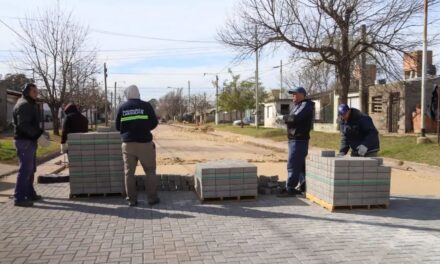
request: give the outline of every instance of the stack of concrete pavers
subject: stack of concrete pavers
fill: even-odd
[[[121,194],[125,193],[124,174],[124,165],[122,155],[120,134],[116,132],[108,133],[76,133],[68,135],[68,142],[69,148],[68,153],[70,177],[70,185],[71,195],[90,194]]]
[[[335,157],[334,151],[324,151],[319,155],[311,155],[306,163],[307,194],[317,198],[325,202],[334,206],[385,205],[389,205],[391,168],[383,166],[383,160],[379,158],[347,157]]]
[[[282,189],[286,187],[286,182],[284,181],[279,181],[279,177],[277,176],[259,176],[258,179],[258,190],[259,194],[269,195],[274,194],[278,194],[280,193]]]
[[[195,172],[195,188],[199,196],[202,200],[208,198],[217,198],[249,196],[257,196],[258,179],[257,174],[257,167],[244,161],[236,160],[222,160],[218,161],[213,161],[197,164]]]
[[[161,191],[192,191],[194,187],[194,177],[187,175],[178,175],[160,174],[162,175],[157,175],[158,179],[158,184],[157,188]],[[141,191],[145,191],[145,183],[147,179],[146,176],[136,176],[136,180],[137,190]]]

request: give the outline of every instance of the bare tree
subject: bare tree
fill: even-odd
[[[298,71],[290,73],[284,81],[290,86],[302,86],[306,88],[309,94],[319,93],[330,90],[335,82],[334,73],[334,68],[331,64],[324,63],[314,66],[309,62],[305,62],[304,65],[300,66]]]
[[[191,95],[191,108],[194,109],[194,119],[195,123],[204,123],[206,122],[206,118],[207,110],[208,110],[214,106],[210,103],[210,102],[208,97],[207,97],[206,93],[198,93],[200,94],[195,94]],[[198,113],[200,115],[200,119],[198,121],[196,118]]]
[[[395,64],[396,56],[408,51],[419,45],[420,41],[414,37],[414,31],[419,25],[415,18],[423,13],[424,0],[372,0],[368,1],[360,0],[243,0],[238,8],[238,16],[229,20],[225,28],[218,33],[221,41],[235,48],[243,58],[249,56],[257,50],[267,47],[277,48],[283,43],[293,48],[293,56],[308,60],[314,65],[325,63],[335,66],[336,76],[341,86],[341,102],[346,102],[351,80],[351,65],[360,55],[366,53],[374,59],[379,67],[395,75],[401,63]],[[366,38],[361,38],[361,25],[366,25]],[[437,0],[429,0],[430,4],[437,4]]]
[[[32,17],[28,17],[20,22],[21,29],[24,35],[20,37],[20,50],[23,56],[19,57],[21,67],[33,70],[37,79],[43,83],[45,90],[42,91],[42,98],[48,105],[52,114],[54,134],[59,135],[60,122],[59,115],[60,107],[65,104],[68,100],[73,100],[68,96],[75,96],[74,90],[83,89],[86,83],[97,70],[95,58],[97,54],[95,50],[85,51],[88,34],[88,29],[76,23],[73,19],[71,13],[66,13],[58,9],[51,9]]]
[[[182,95],[182,89],[180,88],[181,89],[177,89],[177,91],[173,91],[168,93],[164,96],[160,98],[159,98],[157,107],[158,115],[166,119],[173,119],[177,117],[182,118],[183,112],[185,108],[186,110],[186,104],[185,104],[187,100],[184,99]]]

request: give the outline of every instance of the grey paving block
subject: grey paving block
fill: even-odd
[[[322,150],[321,153],[321,157],[335,157],[336,153],[335,155],[335,151],[331,150]]]

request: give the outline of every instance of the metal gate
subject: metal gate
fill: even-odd
[[[388,124],[388,131],[391,133],[397,133],[399,128],[398,125],[400,117],[400,92],[393,92],[395,93],[390,93],[390,97],[389,98],[390,102],[389,103]]]

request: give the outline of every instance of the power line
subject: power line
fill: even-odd
[[[135,38],[144,39],[162,41],[176,42],[193,43],[211,43],[220,44],[216,41],[202,40],[185,40],[181,39],[163,38],[148,36],[139,35],[123,33],[109,31],[96,29],[91,29],[92,31],[97,33],[110,35],[117,36]]]

